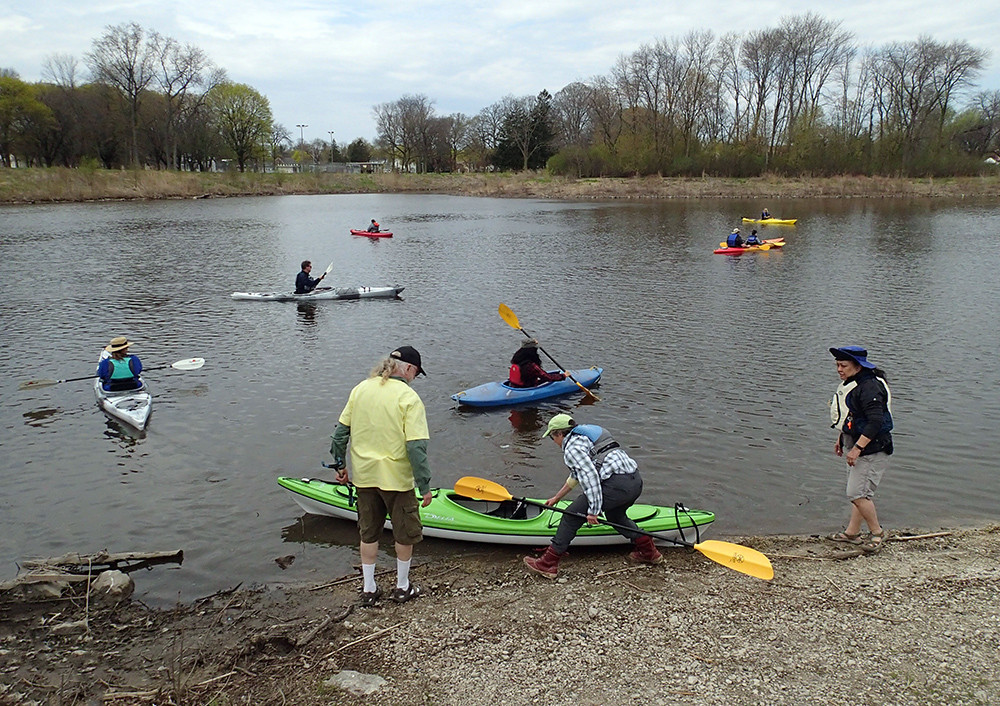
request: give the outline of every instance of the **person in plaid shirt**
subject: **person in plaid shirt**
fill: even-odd
[[[599,524],[598,516],[603,513],[608,521],[624,527],[617,531],[632,541],[634,547],[628,558],[637,562],[655,564],[662,562],[662,556],[650,537],[639,532],[637,525],[626,515],[627,511],[638,499],[642,491],[642,482],[636,462],[626,453],[607,431],[597,425],[579,425],[568,414],[558,414],[551,419],[543,438],[549,436],[562,449],[564,461],[571,474],[557,493],[546,501],[546,505],[554,505],[579,484],[584,492],[567,507],[568,511],[576,514],[563,514],[555,536],[543,555],[539,558],[525,557],[524,561],[529,570],[551,579],[557,576],[559,562],[584,521],[592,525]],[[586,521],[580,515],[586,514]]]

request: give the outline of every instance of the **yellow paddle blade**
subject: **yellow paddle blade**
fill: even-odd
[[[771,580],[774,574],[770,561],[765,555],[758,551],[748,547],[718,540],[708,540],[694,545],[695,549],[710,559],[733,570],[765,580]]]
[[[720,242],[719,245],[720,248],[723,248],[728,247],[726,242]]]
[[[758,247],[761,251],[765,251],[769,250],[772,246],[769,244],[764,244]]]
[[[512,499],[511,494],[502,486],[497,483],[486,479],[475,477],[463,477],[456,482],[454,488],[455,492],[465,497],[474,499],[500,502]]]
[[[517,329],[521,329],[518,318],[514,312],[508,307],[505,304],[501,303],[498,308],[498,312],[502,319],[511,327]]]

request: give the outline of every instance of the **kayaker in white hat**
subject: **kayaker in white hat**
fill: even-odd
[[[111,339],[110,343],[103,348],[96,375],[101,379],[103,388],[107,391],[121,391],[142,388],[140,376],[142,369],[141,361],[137,356],[129,354],[129,348],[133,343],[124,336],[120,336]]]
[[[613,438],[608,431],[596,425],[579,425],[568,414],[557,414],[549,422],[543,437],[549,436],[561,448],[570,476],[556,494],[545,503],[553,506],[579,484],[583,492],[566,509],[573,514],[563,514],[555,536],[540,558],[525,557],[524,562],[530,570],[550,579],[557,578],[559,560],[565,553],[580,527],[586,522],[592,525],[599,524],[598,516],[603,513],[608,522],[624,527],[614,529],[633,542],[633,550],[629,555],[630,560],[641,563],[656,564],[662,562],[662,556],[650,537],[639,532],[639,528],[627,515],[627,511],[638,499],[642,491],[642,480],[636,463]]]
[[[726,246],[732,248],[737,248],[744,247],[744,241],[740,234],[740,230],[737,226],[728,237],[726,242]]]

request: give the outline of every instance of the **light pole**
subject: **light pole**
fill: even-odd
[[[308,127],[308,125],[306,124],[297,124],[296,127],[300,128],[300,144],[304,143],[304,128]]]
[[[328,131],[330,138],[330,162],[332,165],[333,159],[333,153],[334,143],[333,139],[334,131]]]

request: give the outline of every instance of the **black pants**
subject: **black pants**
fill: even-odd
[[[631,474],[616,474],[601,483],[603,498],[603,514],[608,521],[625,527],[615,529],[626,538],[633,540],[642,535],[635,523],[627,517],[626,512],[637,500],[641,494],[643,485],[638,471]],[[560,554],[565,553],[576,534],[586,521],[584,517],[564,513],[552,543],[553,550]],[[585,494],[581,494],[567,507],[570,512],[586,515],[589,507],[589,502]]]

